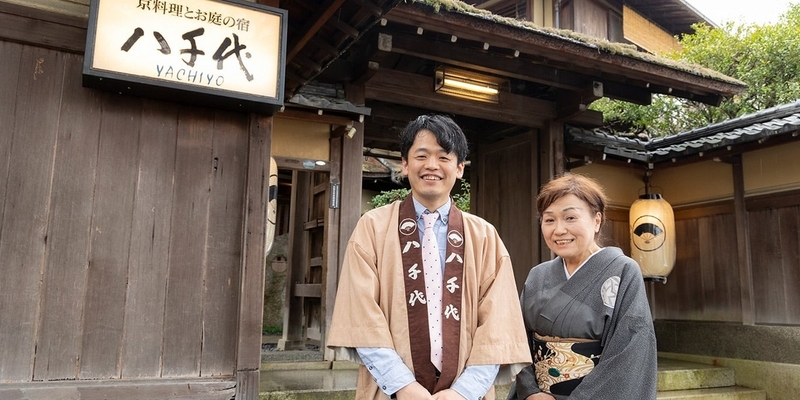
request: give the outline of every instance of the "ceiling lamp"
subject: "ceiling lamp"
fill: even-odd
[[[497,104],[499,101],[499,95],[501,84],[506,80],[496,77],[483,75],[469,71],[440,66],[435,71],[434,88],[435,92],[460,98]]]

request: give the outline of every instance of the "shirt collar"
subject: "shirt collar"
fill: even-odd
[[[446,226],[448,223],[449,213],[451,206],[451,200],[452,199],[448,198],[447,202],[437,209],[431,212],[438,212],[440,217],[439,218]],[[422,215],[427,209],[412,196],[412,198],[414,205],[417,218],[420,219]]]

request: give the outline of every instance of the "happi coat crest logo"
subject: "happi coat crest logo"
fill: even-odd
[[[417,228],[417,222],[412,219],[406,218],[401,221],[399,225],[399,232],[404,235],[410,235],[416,232]]]
[[[463,245],[464,241],[463,235],[459,232],[455,230],[451,230],[447,235],[447,239],[448,243],[454,247],[460,247]]]

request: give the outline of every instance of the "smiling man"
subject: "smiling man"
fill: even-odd
[[[368,212],[359,221],[346,249],[327,346],[335,350],[338,358],[360,362],[356,399],[494,399],[493,383],[508,383],[513,375],[531,362],[509,255],[493,226],[480,218],[457,209],[449,195],[457,180],[463,176],[468,143],[460,127],[449,116],[423,115],[409,123],[400,136],[403,172],[411,184],[411,194],[405,199]]]

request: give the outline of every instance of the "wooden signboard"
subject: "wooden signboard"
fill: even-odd
[[[237,0],[91,0],[83,76],[84,86],[111,90],[121,93],[229,109],[263,113],[273,115],[283,104],[286,46],[287,14],[285,10]]]

